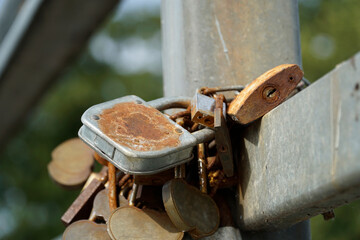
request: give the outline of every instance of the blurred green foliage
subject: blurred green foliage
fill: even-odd
[[[300,20],[301,42],[303,61],[303,66],[305,75],[310,81],[315,81],[335,67],[339,63],[351,57],[355,54],[360,51],[360,1],[356,0],[304,0],[300,2]],[[321,215],[315,217],[311,219],[312,240],[320,240],[324,239],[331,240],[351,240],[360,239],[360,202],[356,201],[348,205],[335,209],[335,220],[324,221]]]
[[[127,72],[122,72],[109,65],[106,61],[98,61],[87,47],[78,59],[63,75],[42,99],[39,105],[25,121],[24,126],[10,142],[1,154],[0,169],[0,239],[51,239],[63,233],[64,227],[60,221],[61,216],[77,195],[78,191],[68,192],[55,185],[48,176],[46,167],[51,157],[51,151],[61,142],[76,136],[78,130],[81,125],[80,118],[82,114],[89,106],[118,97],[130,94],[138,95],[147,101],[162,96],[161,75],[153,71]],[[338,63],[350,57],[360,50],[360,0],[328,0],[324,1],[316,0],[302,0],[300,4],[300,16],[303,63],[305,75],[309,80],[314,81],[329,71]],[[95,36],[104,35],[120,43],[131,37],[146,40],[151,39],[160,28],[160,12],[139,11],[135,14],[129,14],[120,18],[115,15],[110,18]],[[346,206],[336,209],[336,219],[327,222],[323,221],[321,216],[316,217],[311,221],[313,239],[360,239],[360,217],[360,204],[356,202]]]
[[[300,21],[301,41],[303,64],[305,75],[309,80],[314,81],[322,76],[335,67],[335,65],[349,58],[360,50],[360,2],[356,0],[300,0]]]
[[[162,97],[162,76],[144,71],[139,73],[128,74],[119,72],[108,65],[95,60],[88,46],[84,52],[45,95],[36,109],[25,121],[24,126],[10,142],[1,155],[0,168],[0,239],[51,239],[61,234],[65,228],[59,219],[80,191],[65,191],[52,182],[48,175],[47,165],[51,158],[51,151],[60,143],[70,138],[76,137],[81,124],[80,119],[83,112],[92,105],[118,97],[131,94],[139,96],[145,100]],[[104,34],[108,35],[119,41],[130,36],[145,39],[151,37],[153,33],[160,30],[160,16],[145,12],[132,17],[123,18],[116,20],[112,15],[96,35]]]

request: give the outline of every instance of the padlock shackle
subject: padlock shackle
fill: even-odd
[[[147,102],[147,104],[159,110],[160,111],[172,108],[187,108],[191,103],[192,98],[190,97],[178,96],[180,97],[165,97],[154,100]],[[215,134],[214,130],[207,128],[205,128],[198,131],[192,133],[192,135],[196,138],[196,142],[198,143],[202,143],[210,141],[215,138]]]
[[[197,143],[201,143],[208,142],[215,138],[215,131],[213,129],[209,128],[205,128],[198,131],[193,132],[192,134],[196,139]]]
[[[147,102],[147,104],[161,111],[168,109],[175,108],[184,108],[186,109],[191,103],[191,97],[188,97],[180,96],[178,97],[165,97],[154,100]]]

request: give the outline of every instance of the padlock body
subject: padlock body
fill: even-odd
[[[192,156],[192,148],[197,142],[196,138],[186,130],[140,98],[135,96],[127,96],[96,105],[88,109],[83,115],[81,119],[83,124],[79,131],[80,138],[102,156],[124,172],[132,174],[152,174],[160,172],[191,160]]]
[[[196,92],[191,102],[191,120],[196,123],[198,123],[204,126],[212,128],[214,127],[214,116],[215,102],[214,98],[204,95],[200,93]],[[224,102],[223,108],[224,110],[223,111],[225,117],[226,115],[226,106]]]

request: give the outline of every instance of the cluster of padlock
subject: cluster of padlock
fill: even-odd
[[[182,239],[186,231],[194,240],[211,235],[218,229],[222,216],[218,208],[223,209],[225,202],[217,195],[218,189],[231,187],[238,183],[235,169],[229,128],[231,124],[248,124],[262,116],[285,100],[298,85],[304,74],[297,65],[287,64],[276,67],[265,73],[245,87],[241,86],[210,88],[205,87],[198,89],[193,98],[181,97],[163,98],[147,102],[136,96],[127,96],[93,106],[86,111],[81,118],[83,125],[79,131],[79,139],[72,139],[60,145],[54,150],[51,163],[47,166],[51,177],[60,185],[72,188],[81,185],[86,182],[81,193],[62,217],[62,221],[68,226],[63,235],[63,239],[110,239]],[[99,173],[90,173],[94,157],[103,167]],[[223,96],[223,92],[235,92],[235,97]]]

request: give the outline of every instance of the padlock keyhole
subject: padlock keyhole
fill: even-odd
[[[274,92],[275,94],[276,90],[274,87],[273,89],[269,90],[267,94],[267,97],[270,98],[274,97]]]
[[[279,96],[279,92],[275,87],[271,86],[267,87],[263,90],[262,95],[265,100],[270,103],[276,102],[278,100]]]

